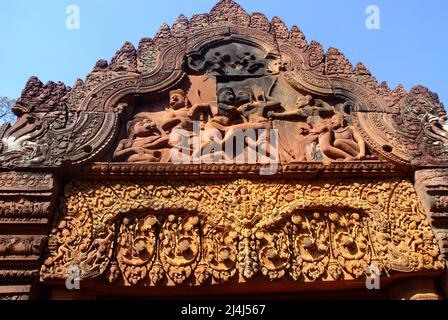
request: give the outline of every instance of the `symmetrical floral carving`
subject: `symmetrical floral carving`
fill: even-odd
[[[258,275],[274,280],[287,277],[297,281],[330,281],[361,278],[367,265],[376,264],[381,270],[407,272],[443,269],[444,265],[431,228],[411,184],[403,179],[368,181],[324,181],[315,184],[293,181],[254,182],[247,180],[237,180],[227,183],[172,181],[167,184],[141,181],[137,183],[117,182],[103,184],[84,181],[73,181],[66,189],[65,201],[61,208],[65,213],[56,224],[50,239],[49,254],[41,271],[42,280],[64,280],[68,266],[75,264],[81,268],[81,279],[91,279],[104,274],[109,281],[123,285],[193,285],[216,284],[232,281],[249,281]]]

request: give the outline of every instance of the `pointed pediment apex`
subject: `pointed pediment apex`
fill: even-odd
[[[274,17],[271,22],[271,31],[269,31],[277,37],[275,38],[282,39],[288,39],[289,37],[289,32],[287,27],[285,23],[278,17]]]
[[[189,22],[189,30],[194,31],[198,31],[208,27],[209,25],[209,15],[207,14],[197,14],[192,16]]]
[[[129,42],[125,42],[121,49],[119,50],[111,61],[110,66],[110,70],[119,72],[122,71],[133,72],[137,72],[137,52],[133,44]]]
[[[437,94],[431,91],[426,87],[421,85],[417,85],[417,86],[412,87],[410,91],[409,92],[409,96],[412,97],[416,98],[417,97],[433,105],[438,105],[440,104],[440,100]]]
[[[407,94],[407,92],[404,86],[401,83],[399,84],[392,90],[395,94],[403,96],[406,96]]]
[[[362,76],[371,76],[371,72],[370,71],[362,62],[358,62],[355,67],[355,69],[354,69],[356,74]]]
[[[352,65],[347,59],[344,54],[337,49],[331,47],[327,50],[326,57],[326,74],[329,75],[344,76],[348,76],[354,74]]]
[[[308,44],[307,43],[304,33],[295,25],[291,28],[290,35],[290,39],[296,47],[302,49],[306,48]]]
[[[412,112],[422,115],[442,116],[446,114],[445,106],[441,103],[438,94],[431,91],[426,87],[421,85],[417,85],[410,90],[406,100],[406,106],[411,108]]]
[[[75,83],[73,87],[73,89],[82,88],[80,87],[84,86],[84,81],[82,79],[78,78]]]
[[[402,84],[397,85],[393,90],[388,86],[387,82],[382,82],[378,87],[378,93],[383,96],[385,100],[389,103],[389,107],[396,111],[398,110],[401,101],[407,97],[408,95],[406,90]]]
[[[410,93],[412,95],[421,95],[426,94],[430,92],[428,88],[424,86],[420,85],[418,85],[411,88]],[[400,87],[404,88],[402,84],[399,84],[399,88]]]
[[[379,93],[384,95],[391,91],[391,90],[387,82],[388,81],[382,81],[378,86],[378,91]]]
[[[251,22],[250,27],[256,29],[267,32],[269,32],[271,25],[269,21],[266,16],[262,13],[260,13],[256,12],[258,13],[253,13],[251,16]]]
[[[247,13],[239,4],[232,0],[221,0],[211,9],[210,14],[219,15],[226,15],[228,16],[235,13],[235,12],[239,12],[247,14]]]
[[[359,62],[358,62],[354,68],[354,72],[356,76],[356,80],[361,83],[365,85],[369,88],[376,92],[378,85],[376,78],[372,76],[371,72],[370,71],[363,63]]]
[[[188,19],[185,15],[181,14],[181,16],[180,14],[176,21],[173,25],[179,24],[184,26],[188,26]]]
[[[406,94],[407,94],[406,88],[402,85],[404,84],[399,83],[395,88],[393,91],[398,92],[402,92]]]
[[[42,88],[44,85],[40,80],[39,78],[35,76],[31,76],[28,80],[22,93],[27,93],[34,96],[35,95],[39,92],[40,88]]]
[[[11,110],[18,116],[19,116],[25,113],[34,112],[49,112],[57,110],[60,110],[66,101],[66,96],[71,90],[71,88],[66,86],[63,82],[57,82],[49,81],[44,85],[40,79],[32,75],[28,80],[24,89],[21,94],[21,96]]]
[[[235,25],[246,26],[246,27],[250,25],[250,16],[240,5],[235,2],[231,0],[220,0],[212,9],[209,14],[210,20],[210,25],[222,25],[231,24]]]
[[[134,46],[131,42],[127,41],[126,41],[118,52],[118,53],[122,53],[135,51],[135,47]]]
[[[323,47],[320,43],[314,40],[312,40],[310,44],[308,46],[306,50],[308,57],[309,63],[311,70],[312,70],[319,74],[323,74],[325,65],[324,64],[324,59],[325,57]]]
[[[172,37],[171,36],[171,29],[167,23],[163,23],[162,25],[157,32],[154,38],[155,41],[160,39],[164,39]]]
[[[185,37],[188,29],[188,18],[182,14],[181,14],[173,24],[171,27],[171,34],[176,37],[178,38]]]
[[[171,29],[171,34],[175,37],[185,37],[188,29],[189,22],[187,17],[183,15],[180,15],[172,26]]]
[[[139,43],[137,57],[137,65],[139,73],[147,73],[151,71],[154,67],[156,62],[156,56],[155,45],[153,39],[149,38],[142,38]]]
[[[153,45],[153,40],[151,38],[147,37],[143,38],[142,38],[139,43],[139,50],[140,52],[141,48],[145,47],[149,45]]]
[[[94,69],[93,67],[93,72],[95,72],[104,71],[108,69],[109,65],[108,61],[104,59],[99,59],[95,64]]]

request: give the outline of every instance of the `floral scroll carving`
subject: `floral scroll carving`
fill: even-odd
[[[74,180],[66,189],[65,201],[62,205],[63,214],[52,231],[48,255],[41,271],[41,281],[64,280],[68,266],[75,264],[80,266],[82,280],[100,277],[116,285],[133,286],[138,285],[149,286],[204,285],[231,282],[244,282],[260,277],[271,281],[288,278],[300,282],[328,281],[360,279],[368,265],[375,264],[383,271],[412,272],[444,269],[444,265],[434,235],[412,186],[407,180],[387,179],[387,180],[308,183],[297,181],[252,182],[248,180],[236,180],[226,183],[175,181],[168,184],[141,181],[137,183],[125,182],[112,182],[105,184]]]

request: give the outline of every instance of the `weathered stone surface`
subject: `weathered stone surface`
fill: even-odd
[[[233,0],[220,0],[210,13],[179,17],[171,27],[164,23],[152,39],[142,38],[137,49],[127,41],[111,60],[99,60],[84,81],[78,79],[73,88],[57,82],[44,83],[32,76],[13,110],[19,121],[0,127],[0,282],[0,298],[23,299],[30,297],[31,286],[21,286],[36,280],[45,248],[45,262],[39,276],[46,285],[62,283],[71,264],[80,266],[82,280],[97,280],[107,286],[207,286],[258,281],[268,287],[271,281],[315,285],[327,281],[343,287],[348,279],[363,286],[365,266],[375,265],[392,279],[419,274],[414,286],[403,285],[403,293],[391,289],[391,296],[409,298],[438,298],[433,279],[446,269],[445,263],[448,248],[447,223],[448,127],[446,113],[436,94],[419,85],[408,92],[400,85],[391,90],[386,83],[379,83],[362,62],[354,66],[338,49],[329,48],[325,54],[322,44],[308,40],[296,25],[290,29],[279,17],[269,21],[263,13],[249,14]],[[59,208],[56,212],[58,186],[67,188]],[[54,218],[49,244],[45,244],[49,223]],[[178,137],[188,142],[180,148]]]

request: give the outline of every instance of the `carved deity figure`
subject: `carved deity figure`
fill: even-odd
[[[232,120],[235,122],[244,122],[242,114],[238,107],[237,103],[237,99],[236,95],[234,91],[231,87],[223,87],[218,92],[218,104],[219,114]],[[240,97],[240,100],[245,98]]]
[[[113,157],[115,161],[124,162],[144,163],[149,162],[166,162],[169,155],[169,136],[161,132],[158,128],[155,122],[147,118],[138,117],[128,123],[128,139],[120,141],[114,154]]]
[[[366,146],[364,140],[355,128],[346,124],[343,114],[337,113],[331,119],[321,120],[318,122],[312,132],[319,133],[319,142],[321,150],[326,157],[332,160],[341,160],[348,161],[355,160],[360,160],[364,158],[366,154]]]
[[[287,120],[306,120],[310,117],[315,116],[323,116],[330,115],[334,113],[334,109],[331,105],[324,101],[317,99],[313,99],[313,97],[309,95],[298,97],[295,107],[295,110],[286,112],[277,113],[272,111],[268,112],[268,116],[270,119]]]
[[[210,104],[204,103],[195,104],[191,106],[187,95],[183,89],[177,89],[170,92],[169,108],[166,111],[167,120],[161,125],[162,130],[167,134],[171,133],[173,129],[177,128],[180,129],[184,129],[190,131],[193,129],[193,121],[201,121],[203,122],[208,120],[212,113]]]
[[[318,142],[319,134],[312,132],[312,128],[308,123],[304,123],[299,127],[298,138],[297,151],[295,154],[293,150],[288,151],[290,154],[295,155],[296,161],[306,161],[315,160],[313,154],[315,146]]]
[[[256,215],[259,207],[260,207],[263,200],[260,195],[260,199],[253,199],[250,190],[245,186],[240,186],[234,191],[232,204],[233,210],[231,216],[235,217],[237,221],[241,222],[244,224],[249,224],[254,222],[253,219],[257,219]]]
[[[188,98],[185,92],[181,89],[177,89],[170,92],[169,108],[167,108],[166,113],[167,119],[161,126],[162,130],[166,133],[170,133],[174,128],[187,129],[187,130],[192,129],[192,125],[191,120],[189,116],[190,111]]]
[[[277,82],[278,78],[274,78],[268,89],[261,83],[254,83],[248,87],[244,86],[238,89],[237,98],[238,109],[242,114],[245,122],[260,123],[269,121],[268,114],[276,111],[282,108],[281,102],[270,95]]]

